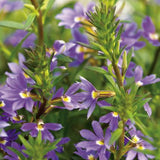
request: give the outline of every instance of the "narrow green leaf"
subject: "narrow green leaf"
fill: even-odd
[[[65,74],[60,76],[59,76],[54,79],[53,82],[53,86],[54,86],[59,82],[65,77],[69,74]]]
[[[107,106],[103,106],[100,108],[108,110],[115,112],[117,112],[117,109],[115,107]]]
[[[23,71],[30,77],[34,80],[35,80],[33,72],[28,69],[23,68]]]
[[[87,66],[86,68],[93,71],[103,74],[106,74],[107,73],[106,70],[102,69],[104,68],[99,67]]]
[[[20,135],[18,136],[21,141],[27,150],[28,150],[32,151],[33,149],[31,144],[29,143],[28,142],[22,135]]]
[[[56,56],[59,61],[66,62],[68,63],[72,62],[72,59],[67,56],[63,55],[65,54],[61,54]]]
[[[115,130],[111,135],[110,142],[109,140],[109,145],[112,145],[117,139],[118,141],[118,139],[121,135],[123,130],[119,128]]]
[[[27,19],[24,25],[24,29],[27,30],[32,24],[36,16],[36,13],[32,13],[30,14],[29,14]]]
[[[55,0],[44,0],[43,4],[41,8],[41,10],[45,10],[43,14],[43,20],[45,23],[45,19],[48,12],[52,7]]]
[[[38,136],[36,138],[35,142],[40,145],[42,141],[42,136],[41,131],[39,131]]]
[[[24,29],[24,25],[21,23],[16,22],[12,21],[0,21],[0,27],[5,27],[10,28],[19,29],[23,30]]]

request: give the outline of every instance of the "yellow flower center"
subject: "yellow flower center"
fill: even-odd
[[[144,150],[145,148],[142,144],[138,144],[137,143],[136,148],[140,150]]]
[[[91,154],[89,155],[88,156],[88,160],[96,160],[94,156]]]
[[[19,93],[20,97],[24,99],[30,97],[30,92],[24,91]]]
[[[5,145],[7,142],[7,140],[1,139],[0,140],[0,144],[1,144]]]
[[[18,115],[11,118],[15,121],[19,121],[23,119],[23,115]]]
[[[132,139],[133,142],[135,143],[139,142],[140,138],[139,137],[135,135]]]
[[[46,52],[47,52],[51,55],[55,52],[54,48],[46,48]]]
[[[79,53],[91,53],[95,52],[95,50],[85,47],[79,45],[79,46],[76,47],[76,52]]]
[[[104,145],[104,140],[100,140],[96,141],[96,144],[99,145]]]
[[[135,83],[137,84],[136,85],[140,87],[141,86],[143,85],[143,82],[139,81]]]
[[[23,73],[24,77],[27,79],[31,78],[24,72]]]
[[[37,129],[39,131],[45,130],[44,129],[44,122],[41,120],[39,120],[37,124],[36,130]]]
[[[77,22],[85,22],[87,20],[83,17],[78,17],[78,16],[74,18],[74,21]]]
[[[71,102],[71,97],[67,96],[62,96],[61,99],[62,97],[62,101],[69,102]]]
[[[93,90],[91,94],[93,99],[95,99],[99,96],[98,95],[97,91],[95,91]]]
[[[118,113],[116,112],[112,112],[112,116],[114,117],[118,117]]]
[[[5,106],[5,105],[4,101],[0,101],[0,108]]]
[[[149,37],[153,40],[158,40],[159,39],[159,35],[156,33],[149,33]]]

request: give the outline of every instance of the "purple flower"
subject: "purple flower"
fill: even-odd
[[[23,127],[22,125],[21,130],[25,132],[30,131],[30,135],[33,137],[36,137],[37,136],[39,131],[41,131],[42,135],[42,139],[46,140],[50,140],[48,141],[53,142],[54,140],[54,136],[48,131],[50,130],[57,131],[61,129],[62,127],[62,125],[57,123],[45,123],[41,120],[40,120],[36,123],[27,123],[23,124]]]
[[[7,137],[7,135],[3,128],[10,126],[10,124],[4,121],[0,120],[0,137]]]
[[[98,156],[95,151],[88,151],[88,152],[85,150],[77,147],[77,151],[75,152],[74,153],[78,155],[84,159],[87,160],[92,160],[93,158],[93,160],[98,158]]]
[[[150,17],[146,16],[143,20],[142,24],[143,32],[143,37],[147,39],[152,45],[156,46],[160,46],[159,37],[160,36],[156,33],[154,24],[153,23]]]
[[[63,145],[69,142],[71,140],[67,137],[63,138],[59,141],[61,142],[58,142],[56,146],[57,148],[54,150],[48,152],[46,156],[48,158],[46,159],[55,160],[59,160],[58,155],[57,157],[56,152],[61,153],[65,150],[64,149],[62,145]]]
[[[135,149],[143,150],[148,149],[148,150],[152,150],[154,149],[152,145],[140,138],[143,137],[144,137],[142,133],[139,131],[135,131],[137,130],[133,129],[130,131],[129,132],[131,136],[131,140],[130,141],[135,144],[135,148],[134,146]],[[126,160],[133,160],[137,155],[138,159],[139,160],[148,160],[148,158],[153,159],[154,157],[154,156],[146,154],[140,153],[142,152],[138,152],[135,150],[132,150],[128,151],[126,158]]]
[[[18,134],[20,134],[20,132],[16,133],[16,130],[14,129],[10,130],[9,130],[6,132],[7,136],[3,137],[1,137],[0,142],[0,148],[2,148],[5,152],[7,148],[5,147],[10,146],[12,145],[10,144],[18,138]]]
[[[5,0],[1,0],[0,3],[0,12],[1,10],[5,12],[9,12],[23,8],[23,2],[21,1],[15,1]]]
[[[126,50],[130,50],[133,46],[135,50],[137,50],[145,46],[145,42],[139,41],[138,40],[141,36],[142,35],[142,31],[138,30],[137,32],[137,27],[136,23],[129,23],[131,24],[126,24],[125,26],[125,30],[121,35],[121,42],[120,44],[121,48],[126,46]]]
[[[118,122],[119,116],[117,112],[113,112],[109,113],[101,117],[100,118],[99,122],[102,123],[109,123],[109,128],[113,131],[117,129],[118,127]]]
[[[30,91],[31,89],[27,87],[27,83],[26,80],[22,74],[20,74],[15,78],[7,78],[6,84],[2,89],[1,91],[2,95],[1,97],[5,100],[11,101],[13,103],[12,107],[13,111],[15,111],[24,107],[30,112],[32,112],[32,107],[33,109],[34,102],[30,97]]]
[[[79,27],[80,26],[80,22],[85,22],[88,18],[86,14],[86,12],[92,11],[94,6],[94,3],[90,3],[87,8],[86,11],[85,11],[83,7],[80,3],[76,3],[74,7],[74,9],[66,8],[65,7],[62,11],[62,13],[58,14],[56,17],[56,19],[62,20],[61,21],[59,24],[59,26],[65,26],[67,28]]]
[[[11,45],[15,46],[19,44],[24,37],[28,34],[28,32],[23,30],[18,30],[15,32],[6,39],[5,42],[7,45]],[[23,42],[22,47],[24,48],[28,48],[32,47],[32,49],[35,45],[34,42],[36,39],[36,35],[32,33],[32,34],[28,36],[26,40]]]
[[[25,78],[27,82],[28,83],[33,84],[34,82],[34,80],[29,77],[23,70],[23,69],[27,69],[27,67],[23,64],[25,61],[25,56],[24,58],[23,54],[19,53],[18,57],[19,59],[19,64],[11,62],[12,63],[8,63],[9,68],[12,72],[13,73],[5,72],[5,73],[8,77],[12,78],[16,78],[19,74],[22,74]]]
[[[14,114],[14,112],[12,108],[12,103],[9,101],[5,100],[1,98],[2,94],[0,92],[0,108],[5,112],[9,114]]]
[[[80,78],[82,82],[81,83],[81,89],[87,92],[81,92],[79,95],[79,97],[84,97],[82,98],[83,102],[81,105],[81,109],[84,109],[89,108],[87,116],[87,118],[89,118],[94,110],[97,102],[98,100],[98,98],[102,98],[115,96],[115,92],[111,91],[100,91],[96,90],[96,89],[89,81],[88,82],[85,78],[81,77]]]
[[[108,128],[106,131],[104,136],[103,131],[99,123],[100,122],[94,121],[93,120],[92,125],[93,129],[95,133],[94,133],[89,130],[84,129],[80,131],[81,136],[89,141],[85,141],[79,142],[76,146],[76,147],[81,148],[87,149],[86,150],[86,152],[92,151],[96,151],[98,155],[100,160],[108,160],[109,156],[107,152],[109,152],[105,150],[108,149],[110,149],[110,146],[108,145],[110,137],[111,137],[111,134]]]
[[[145,77],[145,78],[142,79],[143,73],[143,71],[141,67],[139,66],[138,65],[135,69],[135,76],[134,74],[136,84],[139,86],[141,86],[155,83],[160,81],[160,78],[156,78],[156,75],[153,74]]]
[[[79,82],[72,84],[66,92],[67,93],[63,94],[64,92],[63,88],[60,88],[55,94],[52,99],[52,102],[56,102],[58,99],[58,101],[62,101],[64,105],[67,108],[65,109],[71,110],[75,109],[80,108],[80,105],[82,104],[79,103],[80,99],[78,92],[76,95],[75,92],[76,92],[80,89],[81,83],[77,83]],[[61,108],[60,106],[59,108]]]

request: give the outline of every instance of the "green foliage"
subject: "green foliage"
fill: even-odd
[[[30,136],[29,137],[28,141],[21,135],[19,135],[19,138],[24,146],[25,146],[26,149],[22,151],[25,153],[29,156],[29,159],[36,160],[36,159],[40,160],[44,160],[45,159],[44,157],[48,152],[57,148],[57,143],[61,140],[59,139],[58,139],[51,143],[48,141],[46,142],[42,140],[42,137],[41,132],[39,132],[37,137],[35,138],[34,138]],[[18,155],[22,157],[22,154],[18,153],[19,152],[14,150],[16,149],[12,149],[12,151],[13,151],[18,154]],[[22,159],[24,159],[23,157]]]
[[[123,129],[119,128],[115,130],[111,135],[110,142],[109,140],[109,145],[111,145],[118,140],[122,133]]]
[[[93,14],[92,12],[88,14],[90,23],[96,28],[96,36],[92,38],[96,40],[95,41],[91,41],[91,44],[97,48],[97,50],[102,51],[106,57],[107,58],[112,61],[113,60],[114,62],[118,62],[118,59],[122,52],[123,51],[119,50],[119,44],[120,36],[122,32],[123,27],[122,25],[117,33],[117,27],[119,23],[119,21],[115,15],[115,7],[108,1],[107,0],[107,4],[103,3],[100,4],[100,8],[96,6],[95,10],[96,10]]]

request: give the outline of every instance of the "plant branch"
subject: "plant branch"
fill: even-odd
[[[39,40],[38,44],[41,46],[43,46],[44,42],[44,35],[43,28],[42,17],[42,13],[39,7],[39,5],[37,1],[38,0],[31,0],[31,2],[34,6],[37,11],[38,9],[39,14],[37,18],[38,27],[38,31],[39,39],[37,40]]]
[[[112,61],[112,65],[116,75],[117,80],[119,87],[122,87],[123,86],[122,77],[119,69],[117,65],[114,61]]]

